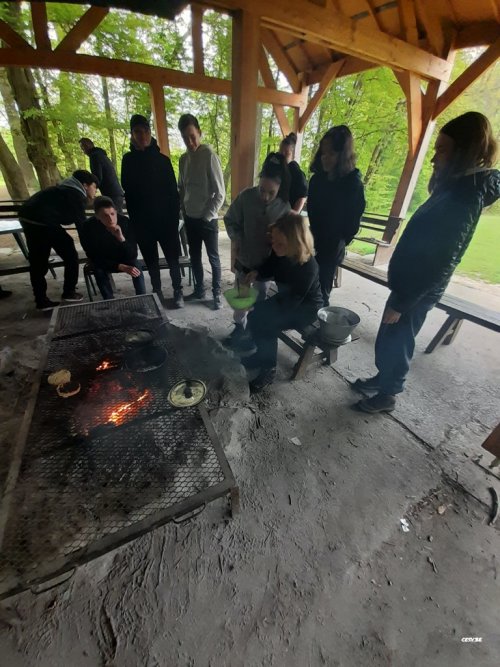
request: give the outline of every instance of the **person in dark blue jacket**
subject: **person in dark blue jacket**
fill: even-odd
[[[468,112],[452,120],[443,126],[437,138],[432,162],[433,172],[429,185],[431,196],[412,216],[396,247],[388,268],[388,283],[391,291],[383,315],[375,345],[375,363],[379,374],[366,380],[357,380],[352,387],[366,394],[375,393],[371,398],[365,398],[357,404],[361,410],[371,413],[394,410],[396,403],[396,395],[402,392],[415,347],[415,338],[422,326],[428,313],[440,299],[472,238],[483,208],[495,202],[500,197],[500,171],[491,168],[495,162],[496,144],[488,118],[477,112]]]
[[[108,157],[105,150],[94,145],[93,141],[88,138],[81,138],[79,142],[81,149],[89,158],[90,166],[90,170],[98,179],[100,193],[112,199],[119,214],[123,212],[124,195],[123,190],[118,179],[115,168],[112,162]]]
[[[328,306],[336,270],[345,255],[345,248],[353,239],[359,229],[360,221],[365,208],[364,188],[359,170],[355,166],[355,157],[352,134],[347,126],[339,125],[328,130],[321,140],[320,145],[311,165],[312,177],[310,181],[307,208],[320,274],[320,280],[324,306]]]

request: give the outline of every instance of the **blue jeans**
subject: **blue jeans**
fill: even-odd
[[[114,297],[113,291],[110,278],[110,273],[106,270],[94,267],[94,273],[97,285],[102,296],[103,300],[113,299]],[[142,295],[146,293],[145,282],[143,272],[141,271],[140,275],[132,279],[136,295]],[[136,261],[132,266],[139,268]]]
[[[378,376],[380,392],[389,395],[394,395],[402,392],[415,347],[415,339],[423,325],[428,312],[435,306],[436,298],[423,298],[408,311],[402,314],[399,321],[394,324],[381,324],[377,336],[375,344],[375,364],[378,370]]]

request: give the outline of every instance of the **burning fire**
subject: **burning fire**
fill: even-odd
[[[111,412],[108,422],[117,425],[121,424],[126,418],[138,410],[141,403],[146,399],[150,397],[150,391],[146,389],[136,400],[120,405]]]
[[[117,364],[114,362],[106,360],[103,360],[96,368],[97,371],[102,371],[112,369],[117,367]]]

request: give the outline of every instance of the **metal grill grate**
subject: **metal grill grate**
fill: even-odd
[[[176,410],[167,402],[169,388],[185,375],[170,340],[167,326],[160,328],[156,342],[167,350],[167,363],[154,373],[134,374],[117,369],[97,373],[97,365],[114,354],[117,363],[125,352],[124,329],[110,329],[53,339],[50,346],[26,442],[18,479],[12,497],[0,553],[0,598],[58,574],[101,554],[175,517],[229,492],[235,486],[233,477],[203,406]],[[47,382],[47,374],[60,367],[69,368],[81,384],[80,394],[63,400]],[[73,313],[80,308],[84,327],[93,318],[92,309],[99,303],[59,310],[55,324],[58,332],[74,330],[79,322]],[[146,394],[148,398],[133,404],[133,409],[113,421],[117,406],[129,405],[132,398]],[[128,311],[120,301],[133,302],[135,298],[112,301],[112,311],[123,317]],[[163,320],[150,307],[149,313],[153,331]],[[64,313],[69,310],[73,311],[69,319]],[[59,317],[63,318],[64,324],[58,327]],[[136,307],[134,313],[147,311]]]

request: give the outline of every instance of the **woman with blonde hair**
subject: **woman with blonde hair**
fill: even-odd
[[[241,360],[246,369],[259,369],[259,374],[250,383],[251,392],[257,392],[273,382],[276,375],[277,351],[278,336],[280,331],[293,328],[301,328],[315,321],[318,310],[322,305],[318,266],[314,257],[313,242],[310,232],[302,217],[294,212],[290,212],[276,221],[270,228],[272,251],[267,260],[255,271],[248,272],[245,281],[248,285],[257,280],[275,280],[279,293],[265,301],[258,302],[248,318],[248,325],[257,350],[254,354]]]

